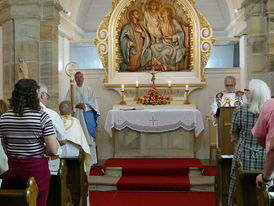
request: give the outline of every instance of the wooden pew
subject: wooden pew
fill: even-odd
[[[60,167],[57,175],[51,175],[50,185],[47,204],[49,206],[63,206],[72,205],[71,196],[70,192],[67,186],[67,173],[68,173],[66,164],[65,160],[61,160],[60,163]]]
[[[229,190],[230,174],[231,170],[232,158],[223,158],[221,154],[222,154],[220,147],[219,149],[218,147],[216,155],[217,167],[217,173],[215,181],[215,189],[216,201],[216,205],[219,205],[226,206],[228,202],[228,194]]]
[[[72,201],[74,206],[86,206],[86,204],[88,193],[88,187],[87,176],[84,170],[84,153],[82,149],[80,149],[79,154],[79,156],[74,158],[63,158],[66,162],[68,170],[67,181],[67,185],[71,193],[72,197]]]
[[[242,168],[242,164],[240,160],[238,160],[236,164],[236,171],[235,169],[236,177],[236,186],[235,195],[236,205],[239,206],[257,206],[258,204],[257,198],[256,196],[257,192],[256,183],[256,176],[261,173],[262,173],[262,170],[243,170]]]
[[[38,196],[38,187],[34,178],[32,177],[30,177],[27,184],[27,188],[25,190],[17,189],[1,189],[0,192],[0,205],[7,205],[13,206],[11,205],[22,206],[36,206],[36,200]]]
[[[256,194],[257,196],[258,206],[274,206],[274,198],[270,196],[270,195],[266,186],[267,185],[263,185],[261,189],[257,189],[257,194]]]

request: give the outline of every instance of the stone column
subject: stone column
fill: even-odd
[[[268,29],[267,27],[268,33],[268,42],[267,46],[268,52],[268,57],[269,65],[268,63],[269,69],[269,80],[269,85],[271,89],[272,93],[273,96],[274,94],[274,55],[274,1],[268,0],[267,5],[267,21]]]
[[[247,24],[247,70],[248,80],[255,78],[261,79],[268,83],[269,86],[271,86],[271,76],[273,76],[274,67],[274,35],[270,33],[274,32],[273,4],[273,0],[245,0],[242,5],[245,9],[245,16]],[[273,83],[273,77],[272,80]]]
[[[16,1],[11,1],[5,0],[0,2],[0,24],[2,25],[3,33],[3,79],[4,99],[10,98],[15,82],[18,80],[16,75],[15,70],[18,66],[18,59],[23,58],[28,67],[29,73],[29,78],[37,79],[39,67],[39,50],[40,28],[40,6],[38,1],[34,0],[24,1],[20,0]]]
[[[58,34],[59,12],[61,8],[56,2],[55,0],[2,0],[0,3],[0,25],[2,26],[3,34],[3,79],[4,99],[10,98],[14,85],[19,80],[15,71],[19,67],[18,60],[20,58],[24,59],[25,63],[27,64],[29,77],[39,82],[40,81],[46,84],[49,88],[49,93],[54,90],[53,97],[58,96],[58,59],[58,51],[57,47],[58,39]],[[52,98],[55,100],[49,102],[53,104],[56,100],[58,104],[58,98]]]
[[[60,17],[58,12],[63,9],[61,7],[58,3],[57,5],[55,0],[41,0],[42,14],[40,24],[40,43],[39,54],[40,52],[39,63],[40,68],[39,77],[40,77],[39,81],[47,85],[48,89],[48,93],[49,93],[51,97],[48,102],[49,107],[57,110],[59,105],[59,94],[58,61],[58,26]]]

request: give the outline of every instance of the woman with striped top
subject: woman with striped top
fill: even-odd
[[[8,155],[9,170],[2,175],[3,179],[2,188],[9,189],[19,189],[26,188],[28,178],[32,176],[36,180],[39,190],[37,201],[37,206],[46,206],[50,180],[50,172],[48,166],[48,161],[45,155],[55,155],[57,152],[57,141],[53,125],[47,113],[41,110],[37,93],[39,88],[35,80],[29,79],[21,79],[16,84],[10,100],[10,109],[0,117],[0,137]]]

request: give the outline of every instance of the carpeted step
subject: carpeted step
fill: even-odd
[[[138,171],[139,175],[148,175],[152,173],[157,174],[166,174],[167,176],[171,176],[177,175],[175,176],[180,176],[181,173],[183,177],[185,174],[185,172],[181,172],[176,169],[175,168],[172,172],[172,169],[164,169],[166,170],[160,169],[149,169],[145,168],[143,169]],[[105,167],[103,170],[105,175],[109,176],[118,177],[122,176],[123,167]],[[201,176],[203,173],[204,168],[195,167],[192,167],[188,168],[189,172],[188,176]],[[134,172],[136,176],[137,170],[133,169],[135,170]],[[174,175],[171,174],[173,173]]]
[[[210,192],[214,191],[214,176],[187,177],[185,176],[173,176],[175,177],[169,176],[127,176],[120,178],[121,177],[98,176],[88,176],[89,190],[92,191],[109,191],[122,190],[126,190],[157,191],[191,191],[206,192]]]
[[[155,176],[153,175],[162,176],[201,176],[204,167],[199,159],[193,158],[135,158],[111,158],[106,161],[102,168],[104,171],[105,175],[112,176],[139,176],[137,175],[144,176]]]
[[[90,205],[105,206],[162,206],[166,206],[170,205],[175,206],[181,205],[188,206],[215,206],[216,204],[215,194],[212,192],[158,192],[160,191],[154,192],[128,192],[120,191],[110,192],[92,191],[89,193],[90,199]]]

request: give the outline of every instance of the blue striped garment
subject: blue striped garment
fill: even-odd
[[[3,114],[0,119],[0,138],[4,138],[4,142],[7,148],[7,154],[17,157],[39,157],[44,156],[46,147],[45,148],[44,138],[55,134],[54,128],[51,120],[46,112],[40,111],[36,111],[25,108],[23,117],[19,116],[11,110]]]

